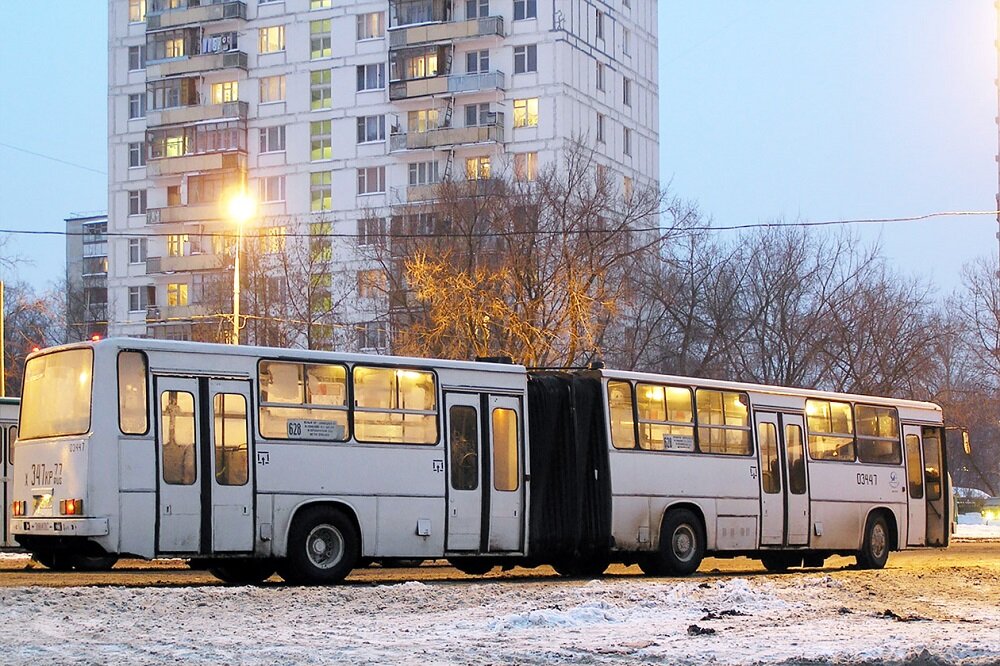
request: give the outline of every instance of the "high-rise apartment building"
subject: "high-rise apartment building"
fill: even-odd
[[[548,164],[557,164],[575,140],[593,149],[606,174],[625,183],[654,184],[658,177],[657,3],[653,0],[356,0],[110,0],[109,227],[112,231],[108,303],[111,310],[110,334],[186,338],[220,327],[220,285],[232,280],[233,223],[226,219],[223,201],[229,192],[246,187],[260,203],[247,232],[281,234],[305,230],[332,235],[331,256],[335,265],[358,270],[357,302],[342,303],[338,317],[358,332],[346,347],[375,348],[385,345],[379,322],[385,307],[364,296],[363,246],[383,232],[395,206],[432,197],[435,183],[443,179],[481,179],[503,172],[528,180]]]
[[[95,336],[106,337],[108,328],[108,295],[107,280],[109,267],[107,230],[108,215],[101,214],[77,214],[65,219],[66,229],[66,284],[67,342],[86,340]]]

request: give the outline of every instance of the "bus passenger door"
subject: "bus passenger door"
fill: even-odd
[[[756,416],[760,488],[760,519],[761,523],[760,542],[761,546],[783,546],[785,522],[782,479],[779,452],[779,427],[777,414],[773,413],[758,412]]]
[[[209,420],[210,444],[202,449],[211,461],[211,479],[210,506],[204,506],[203,511],[210,512],[211,526],[211,548],[213,553],[252,552],[254,548],[254,486],[250,429],[250,382],[210,379],[208,383],[210,398],[210,416]]]
[[[924,471],[921,441],[921,427],[907,425],[903,427],[907,475],[907,502],[908,506],[907,539],[906,544],[910,546],[924,546],[926,541],[927,511],[924,489]]]
[[[483,462],[484,479],[490,479],[489,492],[489,525],[487,551],[492,552],[506,552],[519,551],[522,547],[524,506],[523,457],[524,440],[521,401],[518,397],[502,396],[489,396],[487,420],[489,427],[489,436],[491,459]]]
[[[808,481],[806,462],[803,415],[798,414],[781,414],[783,444],[785,483],[786,523],[786,546],[807,546],[809,541],[809,504]]]
[[[446,533],[446,551],[477,551],[480,547],[483,518],[483,493],[480,480],[481,472],[482,439],[480,435],[480,396],[475,394],[445,393],[445,398],[448,442],[446,447],[448,478]]]
[[[0,424],[0,501],[2,499],[0,525],[3,531],[0,535],[0,546],[12,545],[9,543],[10,505],[12,500],[10,494],[11,469],[9,463],[9,454],[10,446],[9,431],[6,426]]]
[[[200,409],[198,379],[169,377],[157,377],[156,384],[158,422],[157,443],[159,472],[158,485],[157,546],[158,553],[187,553],[196,554],[201,551],[202,521],[201,502],[203,481],[202,476],[202,454],[198,445],[203,424]]]
[[[948,492],[946,461],[944,455],[944,429],[940,427],[923,427],[922,432],[922,448],[924,467],[924,487],[926,502],[926,542],[928,546],[947,546],[950,535],[950,521],[951,499]]]

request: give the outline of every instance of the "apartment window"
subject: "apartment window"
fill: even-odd
[[[332,70],[325,69],[310,72],[310,94],[311,96],[310,109],[315,110],[328,109],[332,108]]]
[[[261,248],[264,253],[269,254],[276,254],[284,251],[286,243],[287,228],[284,226],[275,226],[264,229],[261,239]],[[280,293],[281,288],[271,287],[272,293]]]
[[[310,122],[310,129],[311,149],[310,158],[312,162],[332,159],[331,121],[329,120]]]
[[[386,189],[385,176],[385,166],[378,167],[360,168],[357,171],[357,191],[358,195],[363,195],[384,193]]]
[[[513,101],[514,117],[514,128],[529,127],[534,127],[538,125],[538,98],[530,98],[526,99],[516,99]]]
[[[259,30],[259,43],[258,52],[262,54],[285,51],[285,25],[280,25],[261,28]]]
[[[605,123],[606,119],[605,115],[597,113],[596,132],[597,143],[605,143]]]
[[[627,56],[631,55],[631,31],[626,28],[623,28],[622,39],[623,53]]]
[[[489,16],[489,0],[466,0],[466,18],[484,18]]]
[[[408,184],[411,186],[418,186],[439,183],[439,165],[437,161],[426,161],[424,162],[412,163],[408,165]]]
[[[386,222],[384,218],[371,217],[367,217],[358,220],[357,227],[357,241],[358,245],[367,246],[384,246],[386,237]]]
[[[310,0],[310,10],[314,10],[327,9],[332,7],[332,0]]]
[[[466,54],[466,69],[467,73],[484,73],[489,71],[489,50],[479,50],[477,51],[471,51]]]
[[[147,256],[147,238],[128,238],[128,260],[130,264],[136,264],[145,263]]]
[[[146,113],[146,97],[145,93],[137,93],[128,95],[129,111],[128,109],[129,119],[136,119],[145,117]]]
[[[238,99],[238,81],[226,81],[212,84],[210,90],[212,104],[220,104],[237,101]]]
[[[278,126],[260,128],[259,133],[259,153],[280,152],[285,150],[285,142],[286,130],[283,124]]]
[[[357,272],[358,296],[362,298],[376,298],[386,293],[386,284],[385,275],[382,270],[374,269],[372,270],[362,270]]]
[[[259,195],[260,201],[265,203],[285,201],[285,176],[281,175],[261,178],[259,182],[260,191]]]
[[[129,23],[135,23],[144,22],[146,18],[146,0],[128,0],[129,12]]]
[[[537,72],[537,45],[525,45],[514,48],[514,74],[520,73]]]
[[[436,52],[430,52],[407,58],[404,60],[405,78],[408,80],[437,76],[439,72],[438,67],[438,56]]]
[[[597,8],[596,13],[596,21],[595,30],[597,39],[604,40],[604,21],[605,15],[603,11]]]
[[[489,125],[495,122],[495,117],[490,110],[489,102],[488,103],[472,104],[465,106],[465,123],[466,127],[483,126]]]
[[[260,79],[260,95],[259,99],[260,103],[266,103],[284,101],[285,97],[285,75],[277,75],[275,76],[265,77]]]
[[[385,87],[385,63],[374,63],[370,64],[357,66],[357,91],[377,90]]]
[[[130,312],[140,312],[145,311],[148,305],[148,287],[128,287],[128,306]]]
[[[139,45],[137,46],[130,46],[128,49],[128,67],[130,71],[137,71],[145,69],[145,45]]]
[[[631,107],[632,103],[632,84],[631,80],[627,78],[623,78],[623,104],[628,107]]]
[[[358,326],[358,343],[359,349],[384,349],[388,346],[387,339],[387,335],[384,326],[378,322],[368,322]]]
[[[469,180],[482,180],[489,179],[491,174],[491,160],[489,156],[482,156],[466,159],[466,178]]]
[[[181,205],[180,185],[169,185],[167,188],[167,206],[177,206]]]
[[[357,15],[357,40],[360,41],[371,39],[376,39],[384,37],[385,31],[385,20],[383,12],[371,12]]]
[[[426,110],[410,111],[408,114],[408,132],[420,133],[429,131],[438,128],[438,123],[439,113],[437,109],[424,109]]]
[[[148,99],[149,106],[155,110],[160,109],[194,105],[199,103],[197,82],[196,78],[170,78],[152,82],[147,85]]]
[[[632,156],[632,133],[630,128],[626,127],[623,130],[623,152],[625,155]]]
[[[147,192],[144,190],[132,190],[128,191],[128,207],[129,215],[140,215],[146,213],[147,197]]]
[[[521,20],[535,18],[537,17],[537,4],[536,0],[514,0],[514,20]]]
[[[311,212],[327,211],[332,209],[332,172],[324,171],[326,172],[317,172],[310,174],[310,197],[311,201],[310,208]]]
[[[378,116],[365,116],[357,118],[357,143],[381,142],[385,140],[385,116],[380,115]]]
[[[537,177],[537,171],[538,167],[537,162],[537,152],[530,152],[526,153],[519,153],[514,155],[514,173],[516,180],[524,182],[534,181]]]
[[[145,166],[146,162],[145,146],[143,142],[128,143],[129,168]]]
[[[605,66],[601,61],[596,61],[595,66],[596,64],[596,86],[597,90],[604,91],[605,89]]]
[[[178,257],[185,256],[185,245],[189,242],[189,238],[188,234],[171,234],[167,236],[166,243],[167,257]]]
[[[331,19],[325,19],[310,22],[310,59],[314,60],[324,58],[328,58],[332,55],[331,25]]]
[[[626,199],[631,199],[634,193],[634,182],[632,177],[628,176],[623,176],[623,193]]]
[[[169,283],[167,286],[167,306],[184,306],[188,305],[188,285],[185,283]]]

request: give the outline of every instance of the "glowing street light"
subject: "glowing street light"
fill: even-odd
[[[229,200],[227,208],[228,218],[237,226],[237,239],[234,260],[233,303],[232,329],[230,342],[235,345],[239,345],[240,315],[240,261],[243,233],[243,226],[254,216],[256,207],[255,200],[244,192],[235,195]]]

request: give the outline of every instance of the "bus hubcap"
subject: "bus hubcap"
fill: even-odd
[[[874,526],[871,537],[871,548],[872,554],[877,558],[881,558],[885,551],[887,542],[885,530],[881,523],[879,523]]]
[[[307,554],[311,563],[315,566],[322,569],[329,569],[336,565],[342,558],[344,551],[344,542],[341,533],[330,525],[320,525],[312,529],[307,538],[306,543]]]
[[[686,561],[690,560],[694,553],[695,537],[694,533],[690,526],[686,525],[681,525],[675,530],[672,540],[672,547],[674,555],[681,561]]]

